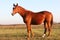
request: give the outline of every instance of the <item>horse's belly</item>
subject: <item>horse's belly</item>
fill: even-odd
[[[42,23],[40,23],[34,22],[30,23],[33,25],[38,25]]]
[[[45,15],[37,15],[32,17],[31,24],[35,24],[35,25],[43,23],[45,18]]]
[[[30,23],[33,25],[38,25],[43,23],[43,20],[34,20]]]

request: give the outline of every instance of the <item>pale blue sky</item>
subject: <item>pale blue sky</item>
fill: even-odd
[[[0,24],[20,24],[24,23],[21,17],[20,15],[19,17],[19,14],[14,15],[16,16],[11,16],[13,5],[14,2],[15,4],[18,3],[18,4],[26,9],[36,12],[42,11],[46,10],[52,12],[52,13],[54,17],[54,22],[60,22],[60,0],[0,0]]]

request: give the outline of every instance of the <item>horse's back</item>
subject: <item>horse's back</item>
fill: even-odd
[[[40,24],[44,22],[46,20],[47,21],[51,21],[52,15],[52,13],[47,11],[43,11],[35,13],[32,15],[32,22],[30,23],[35,24]]]
[[[51,21],[53,17],[52,13],[48,11],[41,11],[40,13],[44,15],[45,15],[45,19],[48,21]]]
[[[38,13],[46,16],[44,17],[48,19],[49,19],[53,17],[52,13],[48,11],[42,11]]]
[[[47,15],[52,15],[52,13],[48,11],[40,11],[42,12],[38,12],[36,13]]]

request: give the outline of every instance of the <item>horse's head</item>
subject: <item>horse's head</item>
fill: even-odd
[[[17,5],[13,4],[13,9],[12,16],[16,14],[17,13],[18,13],[23,16],[26,10],[17,4],[15,4]]]
[[[13,4],[13,9],[12,16],[17,13],[18,13],[19,9],[19,8],[18,4],[14,5],[16,4]]]

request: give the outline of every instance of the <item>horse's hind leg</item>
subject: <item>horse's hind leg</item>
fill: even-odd
[[[50,35],[51,29],[51,25],[49,21],[48,23],[48,36]]]
[[[47,22],[45,20],[44,25],[44,30],[45,28],[43,36],[41,37],[45,37],[48,27],[47,26]]]

